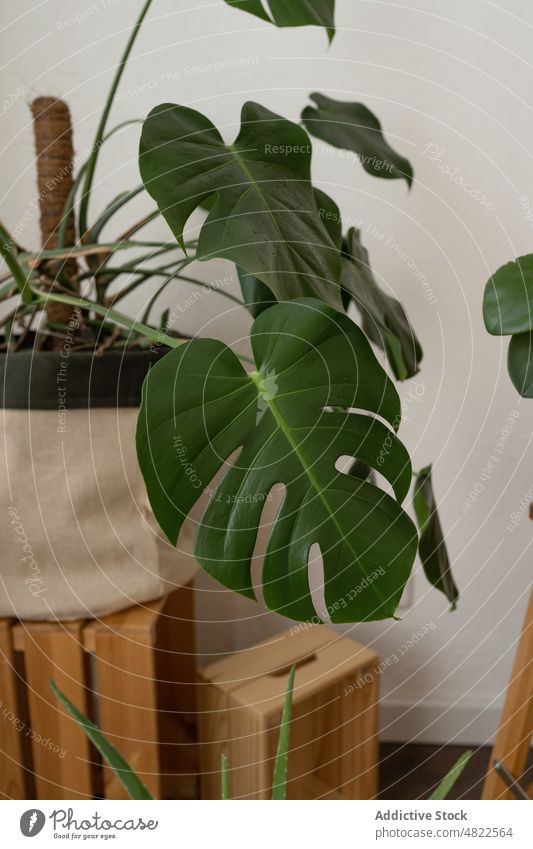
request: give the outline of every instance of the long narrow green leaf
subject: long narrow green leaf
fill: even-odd
[[[15,254],[13,250],[14,242],[1,223],[0,225],[0,253],[3,257],[12,275],[16,285],[20,291],[24,302],[29,303],[32,299],[31,293],[28,287],[28,277]]]
[[[229,783],[228,764],[227,757],[224,753],[221,756],[221,800],[229,800]]]
[[[68,195],[63,208],[60,225],[58,230],[57,247],[64,247],[66,232],[70,215],[73,213],[76,194],[86,172],[88,165],[88,159],[80,168]],[[130,119],[120,123],[107,133],[102,140],[102,145],[119,131],[129,125],[138,124],[142,124],[142,119]]]
[[[472,751],[468,751],[463,753],[430,797],[430,800],[435,801],[446,799],[472,756]]]
[[[276,759],[274,770],[274,776],[272,792],[272,800],[286,800],[289,742],[292,713],[292,702],[294,682],[296,668],[294,665],[290,670],[282,714]]]
[[[146,0],[139,16],[133,28],[115,74],[110,90],[105,103],[95,137],[91,154],[88,160],[80,206],[79,221],[79,228],[80,238],[87,231],[88,207],[98,156],[104,136],[108,118],[122,76],[139,31],[151,5],[152,0]]]
[[[36,294],[41,302],[45,303],[50,300],[55,302],[68,304],[79,307],[82,309],[91,310],[109,320],[126,327],[135,333],[142,335],[161,345],[165,345],[172,348],[176,348],[186,340],[171,337],[157,329],[136,321],[119,312],[92,301],[77,297],[62,294],[44,293],[36,287],[31,287],[32,291]]]
[[[106,761],[132,800],[154,800],[144,784],[137,776],[124,758],[99,730],[96,725],[81,712],[59,689],[50,679],[50,687],[59,700],[78,724],[91,742]]]
[[[17,292],[17,286],[14,277],[11,277],[0,286],[0,300],[4,300],[10,297]]]
[[[50,259],[68,259],[80,256],[85,256],[109,253],[116,251],[142,247],[147,247],[175,249],[176,247],[175,242],[170,243],[158,242],[154,241],[121,240],[113,242],[96,244],[79,244],[75,246],[68,247],[47,249],[34,253],[21,255],[33,269],[41,260]]]
[[[144,184],[140,185],[131,190],[123,192],[116,197],[107,205],[94,223],[87,232],[87,241],[96,243],[101,232],[113,215],[144,190]]]

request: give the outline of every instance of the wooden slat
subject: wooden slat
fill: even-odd
[[[491,757],[490,764],[483,790],[482,799],[515,799],[514,795],[493,768],[494,760],[500,760],[515,778],[520,779],[525,767],[533,730],[533,591],[530,598],[514,662],[501,720]]]
[[[344,799],[377,799],[379,751],[378,720],[379,682],[377,672],[370,675],[372,680],[365,683],[359,689],[352,693],[347,685],[341,698],[342,752],[345,754],[338,759],[338,778],[336,786]]]
[[[156,678],[155,658],[153,648],[158,612],[138,607],[91,623],[86,629],[85,644],[94,646],[99,727],[137,773],[155,798],[160,798]],[[109,799],[126,799],[127,795],[119,781],[108,767],[104,764],[104,796]]]
[[[178,799],[192,799],[198,796],[198,759],[197,736],[195,602],[194,586],[190,584],[170,594],[167,598],[156,627],[155,656],[158,687],[158,710],[160,771],[162,779],[161,791],[163,798]]]
[[[61,623],[30,623],[16,625],[18,645],[24,644],[24,659],[36,792],[39,799],[74,799],[91,798],[93,794],[92,769],[90,749],[86,736],[71,717],[66,713],[50,690],[49,679],[53,679],[57,685],[83,712],[87,714],[87,692],[85,686],[85,660],[82,642],[82,622]]]
[[[199,689],[199,711],[198,722],[200,745],[201,795],[204,800],[221,798],[221,756],[226,753],[228,760],[230,798],[235,799],[268,799],[272,781],[268,729],[265,724],[265,717],[245,708],[234,705],[230,696],[216,686],[207,684],[202,678]]]
[[[22,736],[26,729],[22,718],[17,696],[18,689],[12,643],[12,624],[10,620],[0,620],[0,794],[7,799],[22,799],[26,798]]]
[[[197,787],[196,700],[194,590],[191,584],[153,602],[136,606],[88,624],[84,632],[84,645],[95,657],[100,727],[139,775],[155,798],[195,798]],[[111,770],[104,768],[104,790],[106,798],[121,799],[127,795]]]

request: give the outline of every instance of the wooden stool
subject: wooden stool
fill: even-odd
[[[195,798],[196,792],[194,590],[191,584],[147,605],[138,605],[99,620],[59,623],[0,620],[0,792],[5,798],[79,799],[103,796],[112,800],[127,797],[111,770],[102,764],[83,733],[54,697],[48,683],[51,677],[77,707],[92,718],[140,776],[156,798]]]
[[[223,752],[228,759],[231,798],[269,799],[281,713],[290,667],[296,665],[290,745],[287,794],[290,799],[330,798],[341,799],[372,799],[377,792],[378,739],[377,735],[378,657],[376,653],[356,642],[343,638],[322,626],[301,626],[202,669],[198,691],[199,711],[199,743],[203,799],[220,799],[220,760]]]
[[[517,798],[494,769],[494,762],[500,761],[515,780],[520,780],[526,764],[533,733],[533,591],[530,598],[514,663],[501,720],[492,753],[488,771],[483,790],[482,798],[486,800],[503,799],[507,800]]]

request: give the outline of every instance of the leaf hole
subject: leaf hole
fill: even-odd
[[[280,507],[285,497],[286,487],[282,484],[276,484],[270,490],[264,503],[258,522],[258,530],[251,561],[251,580],[255,595],[259,602],[264,604],[263,583],[263,578],[262,574],[266,548],[271,531]]]
[[[314,608],[317,612],[320,619],[324,620],[328,619],[325,599],[324,586],[324,570],[322,553],[319,543],[313,543],[310,547],[308,554],[308,575],[310,592]]]

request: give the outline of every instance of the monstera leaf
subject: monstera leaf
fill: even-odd
[[[509,374],[515,387],[522,397],[533,398],[533,333],[529,332],[513,335],[509,344],[507,365]]]
[[[333,38],[335,31],[334,22],[335,0],[268,0],[270,15],[266,10],[261,0],[224,0],[229,5],[254,15],[279,27],[290,27],[310,25],[322,26],[326,28],[330,43]]]
[[[164,104],[155,108],[144,122],[140,146],[140,168],[143,181],[181,244],[184,226],[192,212],[210,196],[217,196],[200,231],[196,257],[200,260],[222,257],[232,260],[245,272],[257,276],[280,300],[302,296],[313,296],[340,308],[340,255],[319,213],[316,197],[310,179],[311,143],[304,130],[255,103],[246,103],[242,109],[240,134],[232,145],[226,145],[215,126],[202,114],[186,107]]]
[[[307,106],[302,113],[302,120],[309,133],[334,146],[355,152],[359,158],[364,169],[370,174],[387,179],[404,178],[410,187],[414,176],[412,166],[408,160],[394,151],[384,137],[380,122],[372,112],[361,103],[342,102],[327,97],[319,93],[310,94],[315,106]]]
[[[520,257],[499,268],[487,283],[485,289],[483,307],[484,320],[488,332],[494,335],[509,335],[533,330],[533,254]]]
[[[262,312],[278,301],[269,288],[255,276],[245,272],[237,266],[237,272],[245,306],[254,319]],[[342,228],[340,211],[335,202],[325,193],[318,189],[314,189],[314,195],[319,215],[335,246],[340,250],[342,242]],[[344,304],[344,294],[341,290],[341,296]]]
[[[508,352],[508,372],[515,387],[522,397],[533,398],[533,349],[532,345],[533,333],[533,253],[518,258],[499,268],[486,285],[483,306],[484,321],[488,332],[494,335],[512,335]]]
[[[378,470],[393,488],[399,502],[407,495],[412,470],[407,452],[389,427],[363,410],[396,425],[400,419],[400,401],[395,389],[376,359],[362,331],[350,319],[313,298],[282,302],[264,311],[252,325],[251,342],[257,370],[247,375],[234,353],[221,342],[207,339],[193,340],[170,352],[151,370],[145,382],[137,432],[138,457],[154,513],[169,539],[175,543],[185,517],[221,467],[226,472],[212,493],[196,535],[195,555],[202,566],[224,586],[255,599],[251,571],[252,556],[264,506],[274,486],[281,484],[285,487],[284,499],[269,533],[262,570],[263,596],[268,607],[294,619],[307,620],[317,615],[309,587],[308,559],[311,546],[318,542],[323,559],[326,604],[334,622],[387,618],[394,613],[416,556],[417,538],[415,526],[393,497],[374,485],[336,469],[337,460],[348,455]]]
[[[244,303],[247,309],[253,318],[257,318],[264,310],[277,303],[277,300],[268,287],[263,282],[253,275],[247,274],[237,266],[237,272]]]
[[[362,327],[368,337],[386,352],[387,358],[396,378],[402,381],[417,374],[422,356],[421,347],[400,302],[380,289],[370,268],[368,254],[361,242],[359,231],[351,227],[345,240],[341,281],[345,292],[354,302],[362,315]]]
[[[450,565],[431,481],[431,466],[427,466],[418,473],[415,483],[413,502],[420,531],[419,552],[426,577],[431,584],[444,594],[455,610],[459,592],[453,578]]]

